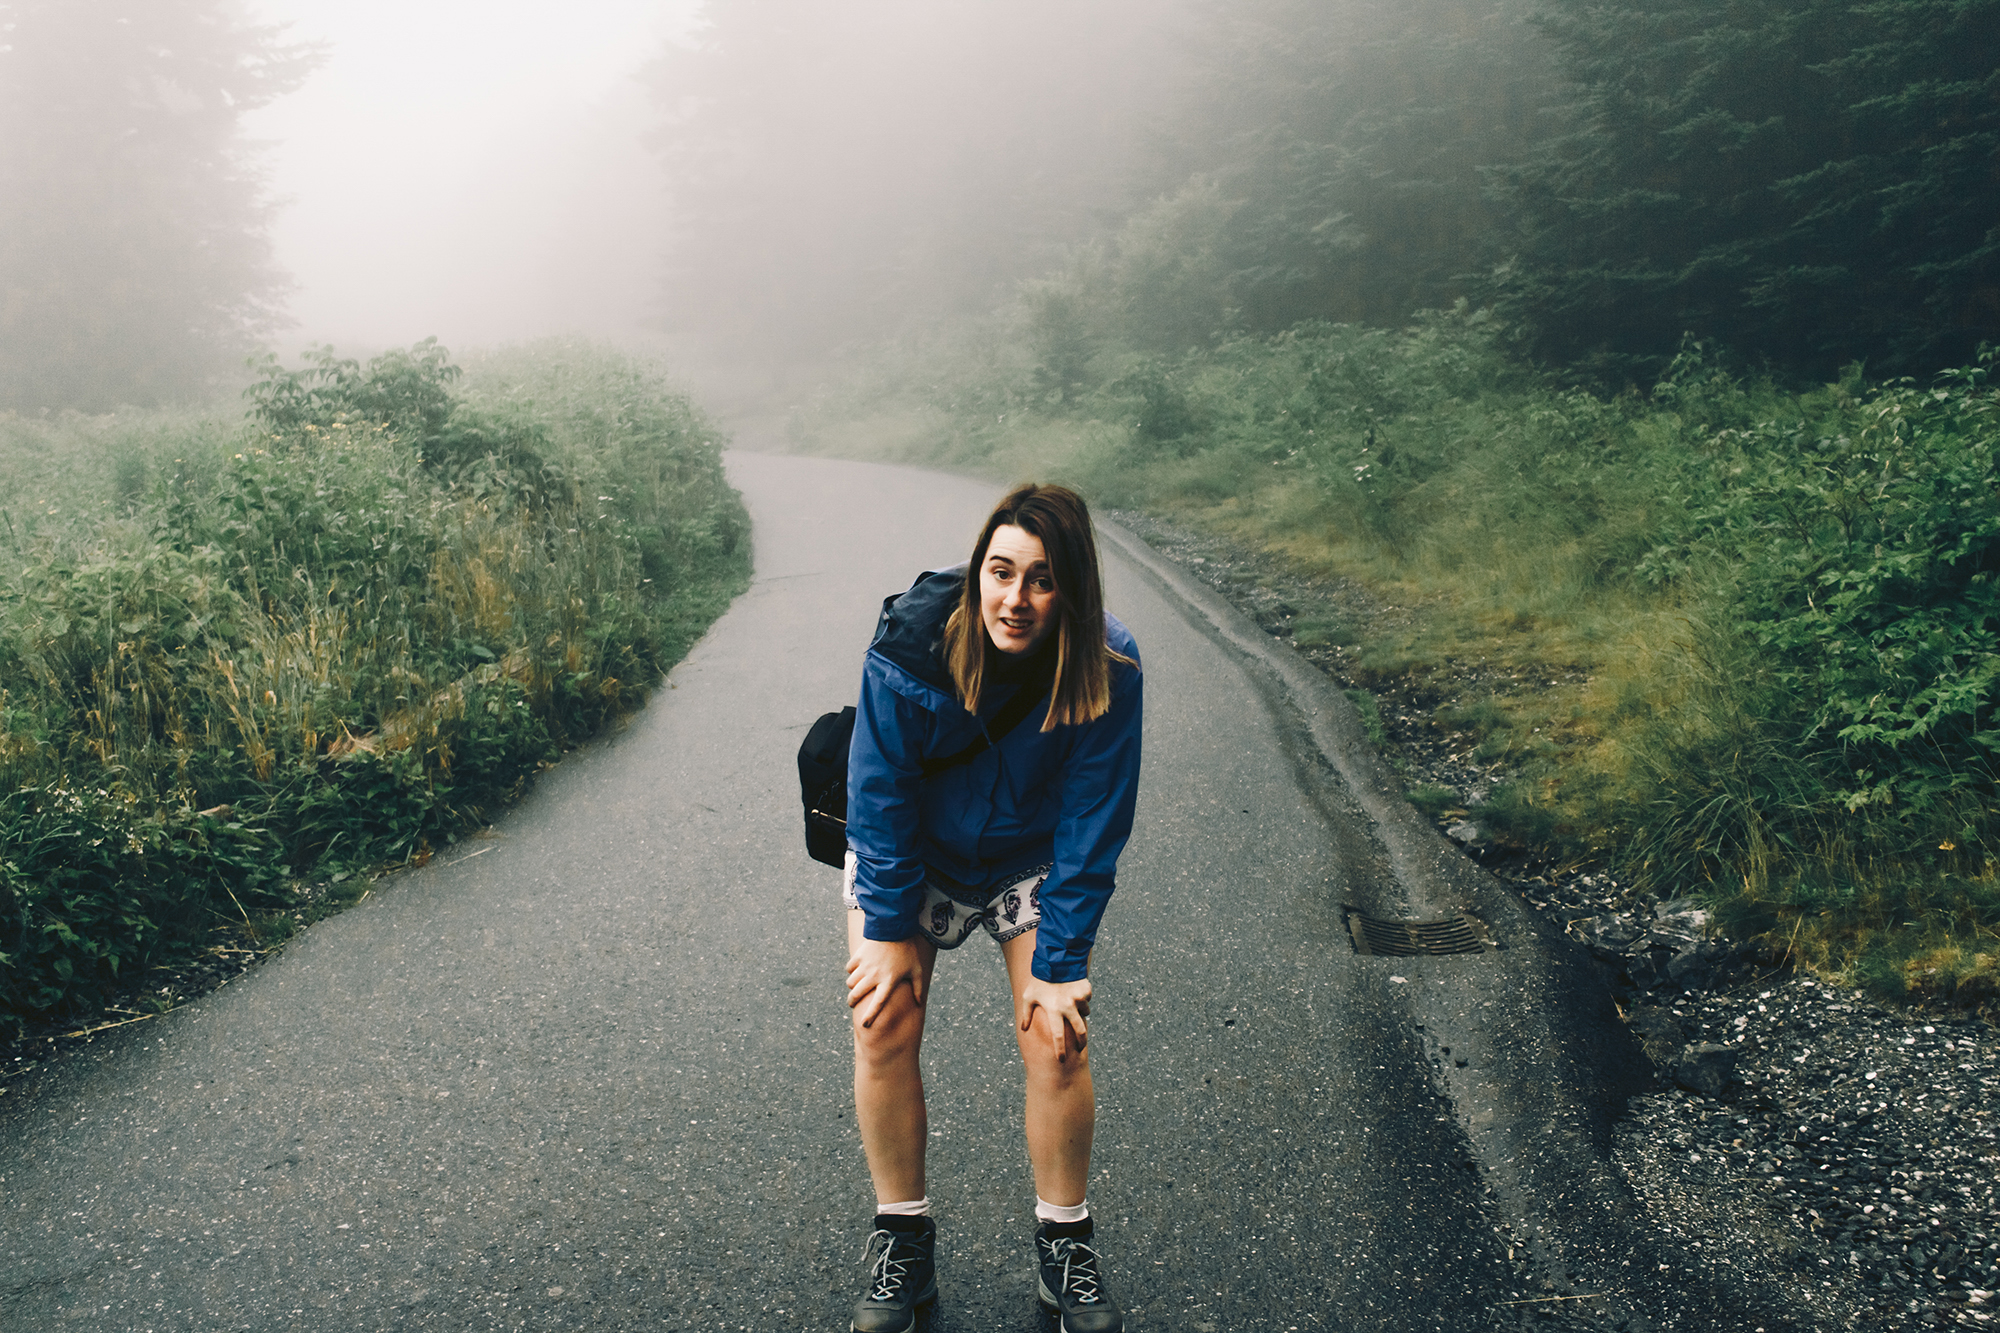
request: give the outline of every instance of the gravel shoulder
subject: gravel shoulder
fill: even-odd
[[[2000,1032],[1987,1015],[1921,1006],[1892,1008],[1713,938],[1697,902],[1658,902],[1593,866],[1562,865],[1489,844],[1459,810],[1438,819],[1444,832],[1592,951],[1655,1068],[1655,1086],[1629,1101],[1615,1131],[1611,1161],[1654,1224],[1721,1268],[1774,1260],[1799,1277],[1801,1305],[1832,1327],[1878,1330],[1990,1327],[2000,1319]],[[1474,663],[1418,680],[1360,679],[1353,646],[1293,636],[1295,624],[1334,622],[1362,626],[1418,616],[1422,611],[1388,604],[1355,583],[1302,578],[1271,555],[1146,514],[1116,510],[1109,515],[1352,691],[1365,689],[1380,720],[1385,747],[1412,787],[1450,788],[1469,809],[1508,773],[1477,755],[1476,738],[1445,722],[1446,706],[1529,683]]]

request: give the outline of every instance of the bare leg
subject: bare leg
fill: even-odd
[[[1064,1058],[1058,1060],[1048,1023],[1060,1023],[1038,1007],[1028,1032],[1015,1031],[1026,1073],[1026,1138],[1038,1196],[1048,1203],[1071,1207],[1085,1200],[1094,1127],[1094,1094],[1087,1048],[1078,1050],[1066,1040]],[[1037,934],[1032,930],[1001,945],[1016,1003],[1028,978]]]
[[[850,1010],[855,1042],[855,1099],[857,1120],[879,1205],[925,1198],[925,1158],[927,1119],[919,1061],[924,1015],[907,986],[901,986],[868,1028],[859,1026],[857,1010]],[[846,913],[850,953],[860,943],[865,913],[850,909]],[[926,993],[936,950],[926,943]]]

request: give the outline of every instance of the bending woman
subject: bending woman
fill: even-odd
[[[935,1300],[935,1236],[925,1179],[927,1123],[919,1058],[934,957],[982,929],[997,941],[1005,960],[1026,1079],[1026,1137],[1035,1182],[1040,1303],[1057,1314],[1063,1333],[1117,1333],[1123,1318],[1099,1280],[1086,1192],[1095,1115],[1088,1042],[1090,951],[1132,823],[1140,764],[1142,677],[1134,639],[1102,606],[1101,579],[1089,515],[1081,498],[1063,487],[1026,485],[1007,495],[987,519],[967,566],[927,573],[886,605],[865,665],[849,764],[846,899],[857,1118],[877,1198],[867,1291],[852,1316],[854,1333],[897,1333],[915,1327],[918,1307]]]

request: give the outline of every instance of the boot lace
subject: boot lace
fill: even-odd
[[[1060,1265],[1062,1273],[1061,1292],[1080,1304],[1092,1304],[1102,1301],[1094,1252],[1088,1244],[1076,1238],[1064,1237],[1049,1240],[1050,1262]]]
[[[879,1302],[895,1302],[913,1277],[910,1270],[919,1257],[915,1246],[907,1243],[900,1246],[898,1233],[877,1229],[869,1237],[863,1258],[869,1265],[869,1300]]]

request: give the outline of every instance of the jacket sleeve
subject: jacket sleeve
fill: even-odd
[[[893,942],[918,935],[925,869],[918,855],[923,743],[935,723],[928,709],[890,688],[881,663],[871,653],[865,665],[849,758],[847,839],[856,857],[855,895],[865,915],[864,937]]]
[[[1143,675],[1137,668],[1125,668],[1114,677],[1111,710],[1083,728],[1063,768],[1061,817],[1054,838],[1054,866],[1039,890],[1041,916],[1031,970],[1036,977],[1049,982],[1069,982],[1086,978],[1088,958],[1101,919],[1115,886],[1116,863],[1132,831],[1141,759]]]

